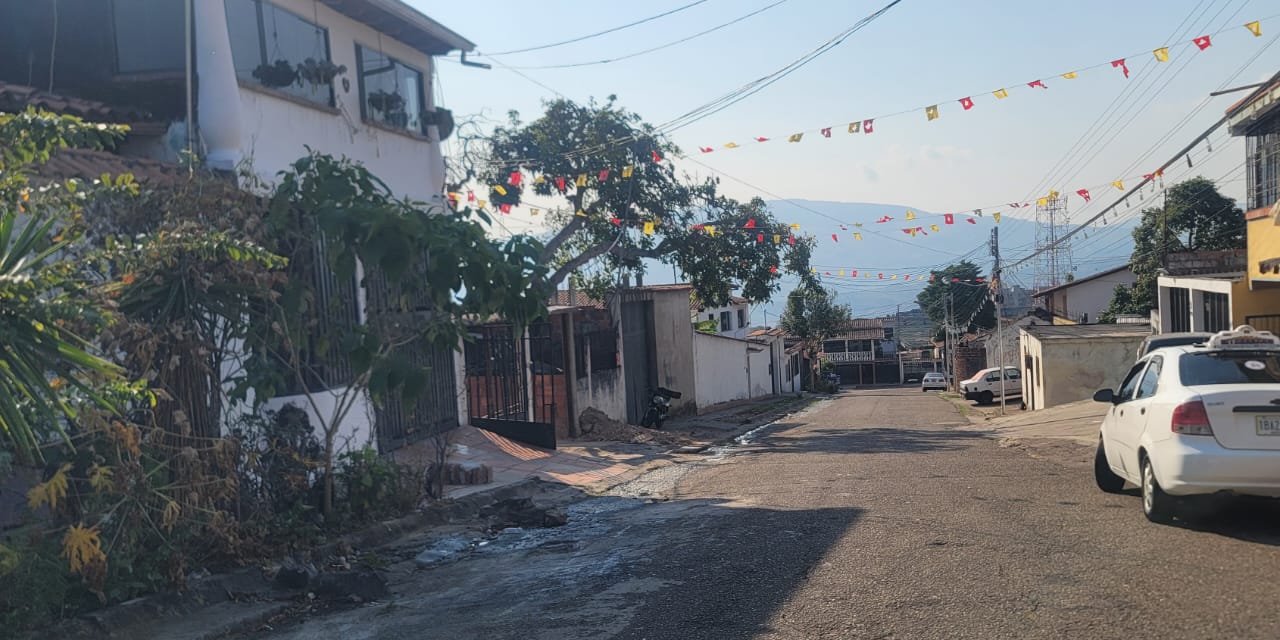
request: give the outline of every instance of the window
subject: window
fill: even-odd
[[[882,330],[884,331],[884,336],[886,340],[892,339],[894,336],[894,328],[890,327],[886,327]]]
[[[328,31],[264,0],[226,0],[225,4],[232,52],[237,75],[241,80],[274,89],[309,101],[326,105],[333,105],[332,82],[317,83],[304,77],[315,74],[304,73],[330,61]]]
[[[1182,333],[1191,331],[1190,304],[1190,291],[1185,288],[1169,288],[1170,310],[1170,324],[1169,331],[1175,333]]]
[[[185,40],[184,33],[185,15],[183,3],[177,2],[158,3],[153,0],[113,0],[112,6],[116,51],[116,70],[120,73],[150,73],[164,71],[182,71],[185,67]]]
[[[1269,121],[1249,132],[1246,142],[1247,182],[1247,209],[1252,209],[1271,206],[1280,198],[1280,124],[1274,117]]]
[[[1114,395],[1115,401],[1122,402],[1132,399],[1133,394],[1137,386],[1139,377],[1146,363],[1140,363],[1133,366],[1130,371],[1126,376],[1118,391]]]
[[[1158,388],[1158,381],[1162,366],[1162,357],[1156,356],[1151,359],[1150,363],[1139,384],[1135,398],[1138,399],[1151,397],[1155,394]]]
[[[424,113],[425,99],[422,73],[382,53],[357,45],[357,60],[362,117],[366,120],[417,133],[425,133]]]
[[[1203,297],[1204,331],[1212,333],[1231,329],[1229,302],[1229,297],[1226,293],[1204,292]]]
[[[747,326],[746,311],[743,309],[738,309],[737,312],[738,328],[746,328]]]
[[[1181,383],[1185,386],[1192,386],[1226,384],[1280,384],[1280,356],[1272,352],[1231,352],[1229,353],[1200,353],[1183,355],[1178,362]]]
[[[590,363],[592,372],[604,371],[618,368],[618,354],[616,330],[612,327],[599,329],[589,334],[588,338],[590,345]]]
[[[823,342],[823,353],[841,353],[846,352],[846,342],[843,340],[831,340]]]
[[[731,317],[730,312],[726,311],[720,312],[720,332],[726,332],[730,331],[734,328],[731,325]]]

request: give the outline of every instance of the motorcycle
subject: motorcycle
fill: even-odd
[[[661,430],[670,408],[670,400],[679,399],[683,396],[680,392],[660,387],[651,391],[651,398],[649,406],[641,422],[641,426]]]

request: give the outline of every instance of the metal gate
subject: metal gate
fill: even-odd
[[[519,441],[547,448],[556,448],[557,396],[564,393],[564,363],[563,346],[553,339],[550,323],[537,323],[521,333],[511,324],[490,324],[470,328],[465,351],[468,404],[471,424]]]
[[[426,377],[426,388],[407,405],[399,392],[391,394],[375,405],[376,430],[381,451],[391,451],[403,445],[459,427],[456,379],[454,367],[454,352],[449,349],[431,348],[422,339],[402,348],[398,355],[408,360],[413,366],[422,370]]]
[[[1268,331],[1274,334],[1280,335],[1280,314],[1272,314],[1270,315],[1255,315],[1247,316],[1244,323],[1260,331]]]
[[[622,303],[623,363],[627,405],[627,421],[632,424],[640,424],[648,405],[650,391],[658,385],[654,362],[656,358],[653,336],[653,301],[637,301]]]

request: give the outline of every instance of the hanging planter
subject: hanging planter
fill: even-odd
[[[397,92],[387,92],[380,89],[369,94],[367,98],[370,107],[386,116],[402,111],[405,105],[405,98]]]
[[[346,73],[347,69],[345,65],[337,65],[328,60],[317,60],[313,58],[307,58],[304,62],[297,64],[296,73],[299,78],[313,86],[321,86],[330,85],[337,76]]]
[[[269,65],[261,64],[252,72],[252,76],[265,87],[282,88],[290,86],[299,81],[298,71],[293,65],[281,59]]]

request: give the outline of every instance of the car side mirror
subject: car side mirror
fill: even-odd
[[[1114,403],[1115,399],[1115,395],[1112,389],[1107,388],[1096,391],[1092,398],[1095,402],[1110,403]]]

